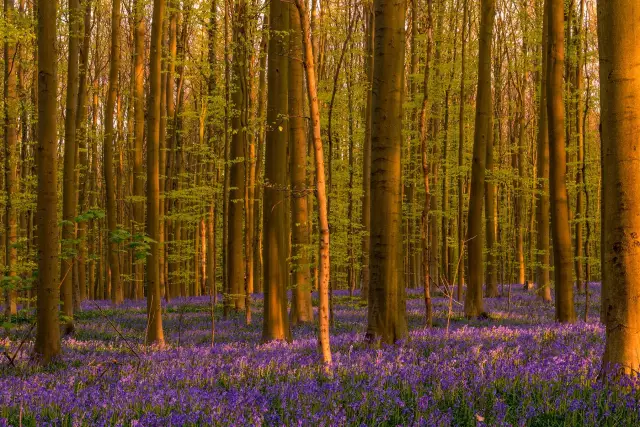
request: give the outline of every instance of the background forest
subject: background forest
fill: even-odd
[[[636,51],[633,18],[623,19],[624,3],[640,15],[632,0],[606,6],[594,0],[293,0],[4,0],[0,31],[4,44],[0,176],[0,254],[3,325],[0,342],[5,364],[0,369],[0,425],[78,424],[135,425],[201,424],[332,425],[606,425],[631,425],[639,420],[635,374],[640,367],[638,286],[630,276],[638,265],[634,141],[634,74],[620,71]]]

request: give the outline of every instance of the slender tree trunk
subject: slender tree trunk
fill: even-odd
[[[118,78],[120,59],[120,0],[113,0],[112,6],[111,39],[109,86],[107,97],[105,115],[105,139],[103,145],[103,166],[105,185],[107,226],[109,234],[108,241],[108,260],[110,272],[111,294],[111,300],[113,304],[123,303],[124,295],[120,278],[120,270],[118,250],[118,245],[113,239],[113,234],[117,229],[116,206],[116,191],[114,175],[113,154],[113,147],[116,140],[114,125],[114,110],[119,88]]]
[[[16,245],[18,238],[18,204],[17,200],[19,188],[18,166],[19,162],[19,152],[17,135],[18,127],[18,117],[20,105],[16,88],[17,65],[16,54],[16,43],[10,35],[4,42],[4,166],[5,178],[4,182],[6,195],[5,212],[5,267],[3,275],[9,279],[5,297],[5,316],[11,316],[17,314],[18,278],[17,272],[18,262],[18,253]],[[18,16],[15,7],[14,0],[4,0],[4,15],[7,24],[11,26],[17,21]],[[73,309],[69,300],[69,307],[72,317]]]
[[[458,152],[458,168],[462,169],[464,160],[465,122],[465,97],[466,93],[465,89],[466,67],[466,45],[467,41],[466,37],[468,16],[468,0],[464,0],[461,45],[461,73],[460,86],[459,125]],[[457,300],[462,301],[463,290],[465,281],[464,274],[464,240],[463,225],[464,221],[463,214],[464,210],[463,177],[460,173],[457,180],[458,188],[458,210],[457,221],[458,235],[457,280]]]
[[[363,231],[362,250],[362,270],[361,299],[368,301],[370,277],[369,259],[370,253],[370,230],[371,190],[370,186],[371,176],[371,129],[372,107],[373,63],[373,56],[374,16],[372,4],[367,3],[365,6],[366,16],[365,33],[366,37],[365,42],[365,72],[367,80],[366,89],[366,101],[364,127],[363,156],[363,180],[362,227]]]
[[[133,164],[133,192],[134,202],[133,206],[134,226],[134,234],[142,234],[145,219],[144,210],[144,185],[143,162],[144,118],[144,71],[145,49],[145,32],[146,34],[143,6],[141,0],[136,0],[134,15],[134,58],[133,71],[134,75],[133,100],[134,113]],[[134,269],[135,299],[143,298],[144,265],[136,261],[134,256]],[[155,96],[159,102],[161,95],[159,91]],[[164,8],[164,5],[154,5],[154,7]],[[161,50],[161,39],[159,45],[155,47]],[[149,123],[155,126],[159,124]],[[161,33],[161,29],[157,32]]]
[[[88,168],[88,145],[87,118],[88,78],[89,52],[91,45],[91,38],[92,2],[87,1],[85,6],[84,21],[84,37],[80,55],[80,72],[79,81],[78,104],[76,115],[76,127],[78,143],[78,165],[75,178],[78,196],[78,209],[83,212],[86,208],[90,174]],[[86,221],[80,221],[77,225],[77,238],[80,243],[77,261],[78,266],[79,300],[75,302],[75,309],[79,309],[80,303],[87,298],[87,274],[86,269],[88,256],[87,225]]]
[[[584,16],[584,0],[580,0],[580,8],[579,21],[575,24],[574,39],[576,51],[575,92],[575,136],[577,160],[577,164],[575,181],[576,185],[576,205],[574,218],[575,226],[575,246],[574,259],[576,276],[576,280],[578,292],[583,292],[585,288],[583,262],[583,253],[584,249],[583,236],[584,224],[585,220],[584,197],[585,190],[584,183],[585,178],[583,174],[582,165],[584,161],[583,96],[584,85],[583,76],[583,45],[582,24]]]
[[[613,2],[598,2],[598,35],[600,58],[600,85],[602,140],[602,214],[603,238],[601,243],[604,293],[602,301],[606,328],[606,341],[602,367],[612,374],[624,373],[635,378],[640,370],[640,277],[640,241],[638,235],[640,224],[638,200],[640,185],[637,174],[640,159],[637,154],[640,118],[636,112],[640,101],[640,59],[638,26],[640,22],[640,9],[635,1],[621,0]]]
[[[38,42],[38,142],[36,160],[38,174],[37,203],[38,278],[37,289],[37,325],[34,352],[43,363],[50,363],[60,352],[60,333],[58,323],[59,289],[58,285],[59,275],[59,243],[57,209],[57,104],[56,89],[57,85],[56,72],[57,68],[56,39],[56,1],[38,0],[37,38]]]
[[[303,43],[306,77],[311,116],[312,134],[313,135],[317,202],[318,200],[318,215],[320,232],[319,247],[320,260],[319,273],[319,346],[325,365],[330,365],[332,361],[330,345],[329,324],[329,288],[330,266],[330,234],[328,218],[327,199],[325,180],[325,172],[323,146],[321,138],[320,115],[317,91],[317,83],[314,62],[314,58],[310,24],[304,0],[295,0],[300,15]]]
[[[391,344],[406,337],[407,333],[405,290],[402,269],[402,193],[401,170],[402,138],[402,106],[404,87],[405,26],[406,2],[402,0],[374,0],[374,9],[376,17],[375,30],[372,110],[371,151],[371,219],[370,288],[366,339],[375,345],[382,342]]]
[[[481,13],[479,49],[478,79],[475,124],[473,157],[467,237],[469,247],[468,254],[468,262],[469,282],[465,296],[465,316],[470,317],[476,317],[482,315],[484,311],[482,295],[483,273],[483,243],[482,222],[487,144],[491,134],[491,116],[492,112],[491,83],[492,39],[495,10],[495,0],[481,0]]]
[[[267,126],[266,134],[265,177],[263,219],[264,242],[263,247],[264,271],[264,319],[262,339],[265,341],[290,339],[290,331],[287,313],[287,285],[288,281],[287,254],[286,196],[284,192],[288,184],[287,174],[288,122],[285,118],[288,113],[288,57],[281,52],[288,52],[289,38],[289,5],[281,0],[276,0],[270,3],[270,16],[271,36],[269,40],[268,67]]]
[[[572,272],[571,230],[569,223],[569,210],[566,183],[566,159],[564,117],[563,84],[564,54],[564,0],[549,0],[549,15],[548,28],[549,32],[548,49],[548,56],[547,109],[548,116],[550,155],[550,187],[551,209],[551,224],[553,243],[555,290],[556,300],[556,319],[561,322],[574,322],[576,318],[573,299]]]
[[[550,231],[549,227],[550,221],[549,178],[550,174],[549,159],[550,154],[547,111],[548,46],[549,40],[548,28],[549,14],[549,0],[544,0],[543,25],[542,68],[540,82],[540,97],[537,142],[537,185],[539,197],[536,207],[537,238],[536,243],[537,257],[536,280],[539,296],[545,301],[551,301],[550,280],[549,268],[550,264],[550,258],[549,239]]]

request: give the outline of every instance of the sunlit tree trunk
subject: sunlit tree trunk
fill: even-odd
[[[290,32],[289,91],[289,122],[291,197],[292,258],[294,260],[292,279],[292,304],[290,316],[292,325],[313,320],[313,311],[311,303],[311,281],[309,253],[310,237],[308,206],[306,194],[306,183],[308,147],[304,114],[303,79],[303,52],[300,16],[295,5],[291,5],[289,16]]]
[[[614,2],[598,2],[598,37],[600,53],[600,86],[602,141],[602,213],[603,239],[601,243],[604,293],[602,301],[606,328],[606,341],[603,359],[603,368],[613,373],[624,373],[635,378],[640,370],[640,256],[640,207],[638,197],[640,190],[640,181],[638,177],[640,162],[637,151],[640,135],[640,117],[637,113],[640,97],[640,9],[634,0],[619,0]]]
[[[288,125],[286,118],[288,111],[288,57],[281,52],[288,52],[289,8],[288,4],[281,0],[271,1],[269,19],[271,34],[269,41],[268,64],[267,127],[266,132],[265,177],[263,206],[263,225],[264,241],[263,245],[264,275],[264,319],[262,339],[266,341],[291,339],[287,311],[287,286],[289,274],[287,267],[287,234],[286,213],[287,207],[285,190],[288,186],[287,171]]]
[[[317,84],[310,24],[304,0],[295,0],[300,15],[303,43],[305,70],[310,108],[313,139],[316,183],[316,192],[318,204],[318,217],[320,233],[319,246],[319,282],[318,286],[319,296],[319,346],[324,363],[329,366],[332,362],[329,331],[329,287],[330,265],[330,234],[328,216],[323,147],[321,138],[320,115],[317,91]]]
[[[548,117],[550,156],[550,187],[551,209],[551,224],[553,243],[554,270],[556,305],[556,319],[561,322],[572,322],[576,320],[573,298],[572,273],[571,229],[569,223],[569,210],[566,183],[566,157],[564,119],[563,82],[564,58],[564,0],[549,0],[549,15],[548,28],[549,32],[548,49],[547,111]]]
[[[136,0],[134,12],[134,58],[133,71],[134,75],[133,100],[134,113],[133,170],[133,193],[134,201],[133,205],[134,229],[134,234],[141,234],[144,226],[144,184],[143,161],[144,117],[144,71],[145,49],[145,25],[143,4],[140,0]],[[143,298],[144,265],[134,260],[134,273],[135,299]],[[154,94],[159,101],[160,93]],[[161,44],[155,47],[161,50]],[[155,7],[165,7],[159,5]]]

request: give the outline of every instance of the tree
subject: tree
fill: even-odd
[[[491,117],[492,111],[491,84],[492,39],[495,10],[495,0],[481,0],[481,16],[479,41],[478,68],[478,79],[475,122],[471,186],[467,236],[468,244],[468,263],[469,281],[465,298],[464,310],[467,317],[476,317],[481,315],[484,310],[482,295],[483,273],[483,246],[482,217],[484,194],[487,142],[491,135]]]
[[[16,42],[9,35],[4,44],[4,162],[6,202],[5,207],[6,212],[5,221],[5,254],[7,286],[5,302],[5,315],[9,316],[17,314],[17,284],[18,278],[17,274],[18,252],[16,246],[18,235],[18,220],[17,195],[19,186],[18,177],[18,165],[19,161],[18,154],[17,131],[19,104],[16,91],[17,62],[16,57]],[[4,0],[4,7],[5,19],[11,24],[17,19],[14,0]]]
[[[290,150],[291,198],[292,257],[295,261],[292,277],[292,305],[290,318],[292,325],[303,322],[311,322],[313,318],[313,311],[311,303],[311,281],[310,262],[308,254],[308,247],[311,242],[309,233],[308,202],[306,195],[306,183],[308,147],[304,114],[303,82],[303,54],[301,21],[300,16],[293,4],[289,14],[291,32],[290,39],[289,82],[289,128]]]
[[[228,212],[228,234],[226,259],[227,263],[227,277],[231,300],[231,304],[238,310],[245,309],[244,287],[245,273],[245,266],[243,256],[243,232],[245,224],[243,216],[245,193],[245,166],[246,160],[244,155],[247,142],[248,112],[247,47],[246,18],[246,0],[237,0],[234,9],[233,51],[232,88],[231,98],[233,106],[231,123],[232,129],[229,163],[230,190]]]
[[[120,10],[121,0],[113,0],[111,20],[111,40],[109,80],[105,113],[105,137],[103,145],[103,166],[105,185],[107,226],[108,230],[108,263],[110,271],[111,293],[111,300],[113,304],[119,304],[123,302],[124,296],[120,274],[120,270],[118,250],[118,243],[114,235],[117,229],[116,204],[116,194],[113,159],[114,155],[113,148],[115,140],[114,117],[114,111],[119,88],[120,42]]]
[[[538,254],[537,258],[536,281],[539,295],[545,301],[551,301],[549,265],[550,265],[549,238],[550,209],[549,194],[549,138],[547,116],[547,85],[548,63],[548,42],[549,0],[544,0],[542,42],[542,66],[540,80],[540,86],[537,143],[537,175],[538,201],[536,207],[536,217],[537,233],[536,247]]]
[[[75,240],[76,236],[75,223],[77,198],[75,185],[76,163],[76,121],[78,94],[79,62],[79,39],[81,35],[81,9],[79,0],[69,0],[69,42],[65,120],[64,168],[63,173],[63,208],[62,245],[61,292],[63,311],[68,320],[65,327],[67,333],[73,331],[73,268],[75,261]]]
[[[312,133],[314,152],[316,179],[316,192],[318,204],[318,215],[320,232],[319,247],[320,262],[319,273],[319,346],[325,365],[330,365],[332,361],[329,331],[329,293],[330,261],[330,232],[329,228],[323,147],[321,137],[320,116],[313,48],[311,36],[311,28],[304,0],[296,0],[296,5],[300,16],[304,55],[304,61],[311,116]]]
[[[281,52],[288,52],[289,36],[289,5],[281,0],[276,0],[270,3],[269,20],[271,32],[268,50],[268,66],[267,123],[265,147],[265,176],[263,207],[264,306],[263,341],[290,339],[290,332],[287,311],[287,285],[288,281],[287,258],[287,243],[288,237],[286,219],[287,208],[285,190],[288,185],[287,173],[288,123],[286,117],[288,113],[288,57]]]
[[[144,211],[144,183],[143,160],[144,125],[144,84],[145,70],[144,66],[145,56],[145,34],[144,3],[140,0],[135,0],[134,7],[134,32],[133,87],[134,126],[133,131],[133,194],[134,198],[133,209],[133,234],[140,235],[144,229],[145,216]],[[143,297],[144,273],[143,264],[134,260],[134,295],[137,300]],[[155,95],[159,100],[160,92]]]
[[[574,322],[576,318],[573,301],[572,272],[571,229],[569,225],[569,210],[566,183],[566,157],[563,88],[564,60],[564,0],[549,0],[549,13],[548,28],[549,32],[548,49],[547,104],[550,156],[550,187],[551,209],[551,226],[553,242],[554,269],[556,304],[556,319],[561,322]]]
[[[375,345],[379,342],[393,343],[407,336],[405,291],[402,269],[402,191],[401,172],[403,95],[404,91],[405,24],[406,4],[405,0],[374,0],[375,25],[374,58],[372,98],[371,161],[371,181],[370,281],[368,313],[367,340]]]
[[[603,268],[603,295],[604,321],[606,328],[606,341],[603,359],[603,369],[615,374],[623,373],[635,377],[640,369],[640,279],[638,272],[640,265],[640,241],[637,233],[640,228],[639,203],[637,197],[640,186],[637,176],[640,160],[637,153],[640,118],[635,112],[640,101],[639,37],[640,10],[633,0],[620,0],[613,2],[598,2],[598,40],[599,44],[602,147],[602,214],[603,238],[601,245]]]
[[[150,87],[148,103],[148,117],[147,124],[148,130],[147,153],[147,233],[150,240],[147,261],[147,305],[148,321],[146,343],[160,346],[164,345],[164,338],[161,313],[160,249],[159,245],[160,223],[159,218],[162,214],[163,207],[160,203],[160,191],[159,187],[160,163],[159,159],[160,149],[160,126],[162,87],[161,63],[162,53],[163,24],[165,4],[165,0],[154,0],[150,53]]]
[[[56,89],[57,85],[56,22],[57,10],[56,1],[46,0],[39,0],[37,5],[38,9],[38,25],[37,30],[38,52],[38,142],[36,157],[38,181],[36,222],[38,229],[37,235],[38,251],[37,316],[37,326],[34,353],[44,363],[48,363],[60,353],[60,334],[58,322],[59,290],[58,286],[59,274],[59,243],[57,211],[57,123],[56,110],[57,106]]]

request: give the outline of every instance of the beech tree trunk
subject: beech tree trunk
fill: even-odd
[[[382,342],[391,344],[406,337],[407,330],[402,248],[402,184],[401,175],[403,96],[404,88],[405,26],[406,4],[405,0],[374,0],[375,24],[374,62],[372,95],[371,169],[370,287],[366,339],[375,346]]]
[[[292,326],[300,323],[313,321],[313,311],[311,301],[311,278],[309,252],[310,238],[310,232],[306,183],[308,147],[304,114],[303,80],[303,61],[302,32],[300,16],[294,5],[292,5],[289,16],[290,30],[289,92],[289,127],[290,149],[291,199],[292,258],[294,261],[292,279],[292,304],[290,316]]]
[[[330,234],[328,218],[327,200],[323,146],[321,138],[320,116],[313,48],[309,19],[304,0],[295,0],[300,17],[304,52],[304,61],[310,109],[314,152],[316,184],[316,192],[318,208],[318,217],[320,233],[319,246],[319,281],[318,285],[319,297],[319,346],[325,365],[330,365],[332,361],[329,330],[329,289],[330,267]]]
[[[286,189],[289,183],[287,176],[288,122],[285,118],[288,114],[288,57],[281,52],[288,52],[289,38],[289,5],[281,0],[275,0],[270,3],[269,21],[271,32],[268,55],[268,77],[266,146],[265,159],[265,177],[263,205],[263,226],[264,240],[263,247],[264,273],[264,319],[262,341],[281,340],[289,340],[291,336],[287,312],[287,288],[289,273],[287,267],[288,248],[287,217]]]
[[[37,211],[36,215],[38,251],[37,313],[37,325],[34,352],[41,362],[47,364],[60,353],[60,334],[58,320],[59,292],[59,236],[57,212],[57,97],[56,91],[57,85],[56,20],[57,14],[55,1],[47,0],[38,0],[37,38],[38,44],[38,141],[36,159],[38,177],[37,194]]]
[[[119,88],[120,40],[120,8],[121,0],[113,0],[112,8],[110,64],[109,81],[105,113],[105,137],[103,145],[103,166],[105,185],[107,226],[108,232],[108,263],[110,271],[111,295],[112,304],[121,304],[124,299],[124,294],[121,281],[118,248],[118,243],[112,238],[117,229],[116,194],[116,184],[114,176],[113,153],[113,146],[115,142],[114,111]]]
[[[602,213],[603,239],[601,243],[603,275],[603,318],[606,328],[606,341],[603,359],[603,369],[612,374],[622,373],[636,377],[640,368],[640,258],[640,207],[638,199],[640,184],[638,177],[640,162],[637,152],[640,135],[640,117],[637,113],[640,97],[640,32],[640,9],[634,0],[618,0],[614,2],[598,2],[598,37],[600,53],[600,84],[602,143]]]
[[[484,313],[482,294],[482,287],[484,278],[483,269],[483,247],[482,212],[483,208],[487,144],[491,134],[491,117],[492,111],[491,84],[492,39],[495,10],[495,0],[481,0],[481,16],[479,42],[478,84],[477,91],[474,140],[472,171],[467,235],[468,245],[468,265],[469,281],[466,292],[464,309],[466,317],[477,317]]]
[[[569,210],[566,183],[566,160],[563,89],[564,51],[564,0],[549,0],[549,15],[548,28],[549,32],[548,51],[547,110],[548,118],[550,154],[550,187],[551,209],[551,224],[553,243],[554,270],[556,305],[556,319],[561,322],[574,322],[576,318],[573,299],[572,274],[573,261],[571,247],[571,229],[569,223]]]

